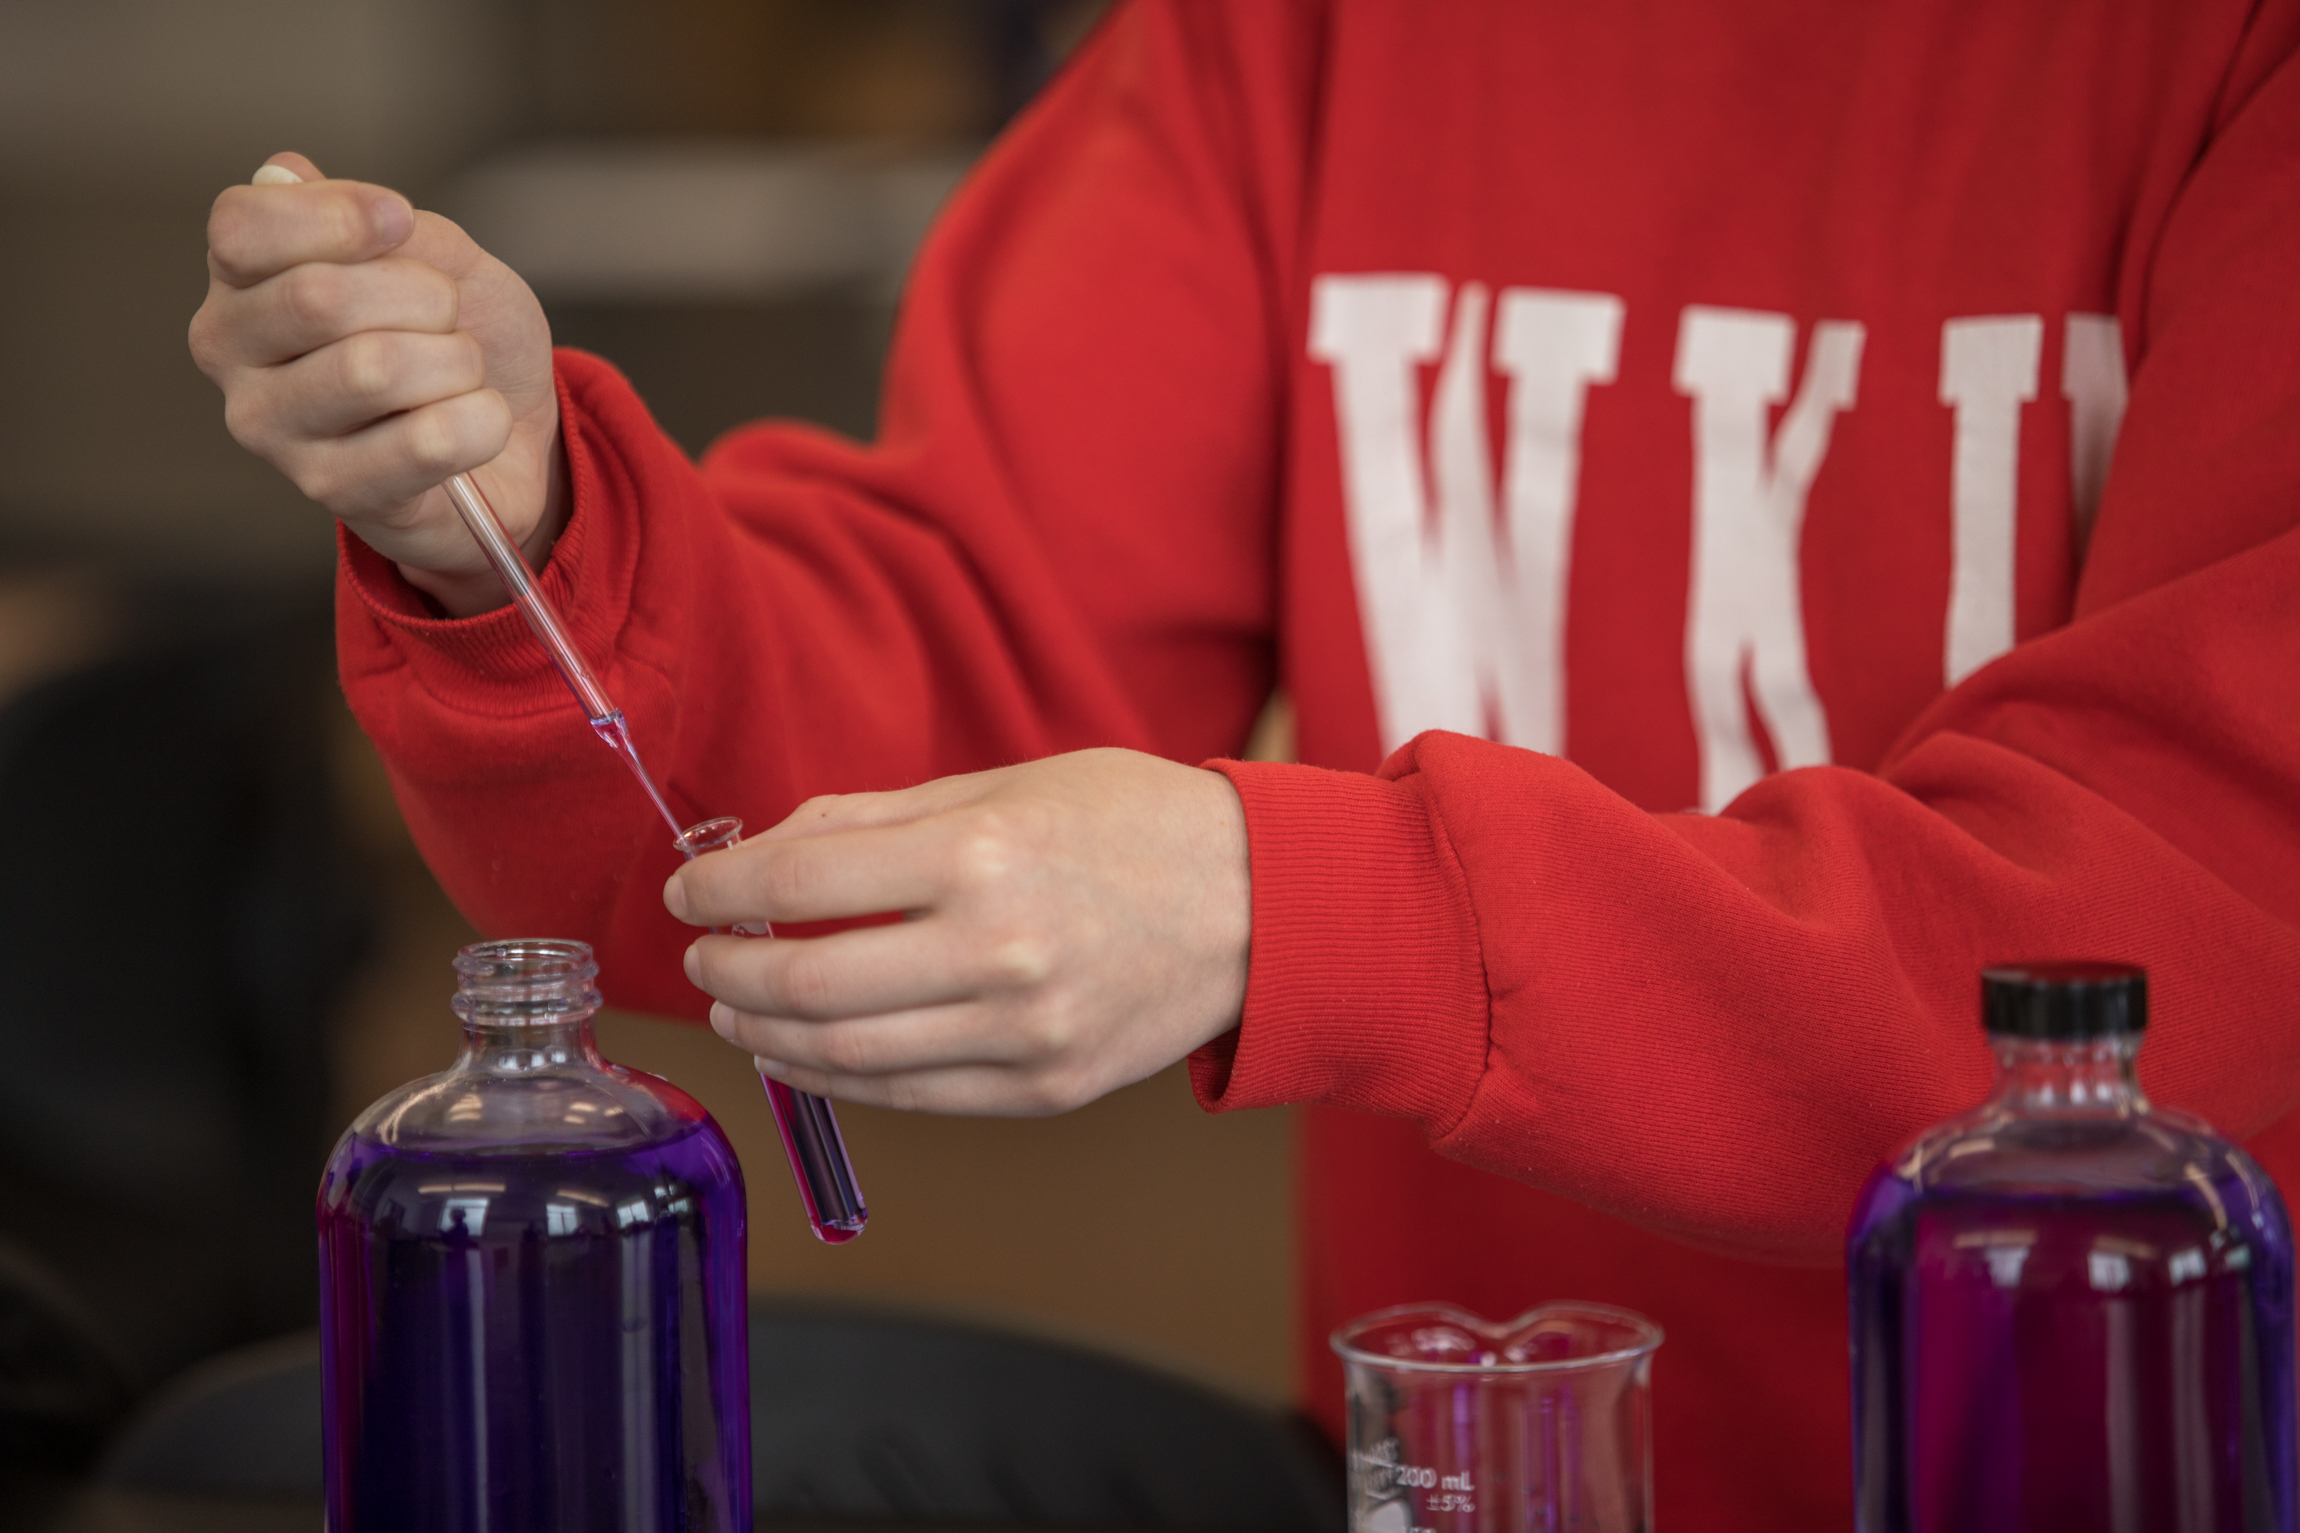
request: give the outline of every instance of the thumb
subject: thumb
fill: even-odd
[[[276,154],[269,158],[252,179],[254,184],[288,184],[320,181],[326,179],[318,167],[307,156],[290,151]]]

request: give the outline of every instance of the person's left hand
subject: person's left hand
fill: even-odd
[[[703,936],[687,951],[687,976],[713,997],[712,1026],[794,1088],[858,1103],[944,1113],[1031,1116],[1066,1111],[1156,1072],[1238,1024],[1246,987],[1251,904],[1244,811],[1226,777],[1139,753],[1105,748],[929,783],[909,790],[815,798],[760,837],[686,865],[665,886],[666,907],[692,925],[811,921],[901,911],[908,920],[801,940]]]

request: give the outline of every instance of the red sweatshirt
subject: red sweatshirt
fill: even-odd
[[[560,360],[574,512],[545,577],[681,806],[771,824],[806,794],[883,787],[1099,743],[1196,760],[1235,751],[1274,680],[1297,700],[1302,766],[1223,764],[1247,806],[1255,903],[1244,1024],[1193,1062],[1210,1108],[1304,1102],[1302,1355],[1306,1403],[1339,1422],[1328,1328],[1376,1305],[1444,1297],[1502,1316],[1561,1295],[1629,1304],[1668,1328],[1655,1379],[1661,1523],[1676,1530],[1845,1526],[1850,1502],[1839,1238],[1859,1180],[1894,1143],[1983,1093],[1975,971],[1992,960],[2097,955],[2147,964],[2159,1002],[2141,1073],[2154,1094],[2216,1120],[2300,1189],[2300,935],[2300,65],[2294,0],[1578,4],[1576,0],[1142,0],[1119,11],[969,180],[920,258],[904,307],[874,447],[783,424],[738,431],[692,466],[600,361]],[[509,611],[443,623],[371,552],[345,541],[343,675],[432,865],[482,928],[587,937],[620,1004],[699,1015],[658,890],[673,854]]]

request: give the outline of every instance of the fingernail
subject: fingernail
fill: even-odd
[[[685,953],[683,960],[684,971],[690,983],[701,985],[701,964],[697,944],[691,944]]]
[[[386,194],[375,198],[371,205],[371,217],[378,238],[393,245],[405,240],[411,233],[413,226],[413,211],[411,205],[396,195]]]
[[[787,1079],[789,1073],[788,1066],[782,1062],[762,1057],[754,1056],[755,1066],[759,1073],[780,1081]]]
[[[258,169],[250,180],[252,185],[269,185],[302,184],[302,178],[287,167],[267,164]]]
[[[665,882],[663,898],[667,910],[677,918],[683,921],[687,919],[687,905],[683,887],[683,880],[675,873]]]

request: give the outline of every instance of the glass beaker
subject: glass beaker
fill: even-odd
[[[726,1137],[699,1104],[666,1081],[601,1060],[593,1040],[596,964],[582,942],[529,940],[473,944],[456,957],[464,1046],[450,1069],[390,1092],[357,1118],[332,1155],[319,1194],[327,1527],[334,1533],[422,1528],[434,1533],[749,1533],[751,1509],[744,1185]]]
[[[1643,1533],[1651,1524],[1650,1360],[1664,1338],[1658,1326],[1627,1310],[1593,1304],[1552,1302],[1498,1325],[1447,1304],[1408,1305],[1376,1312],[1342,1326],[1330,1339],[1346,1368],[1349,1507],[1352,1533]]]

